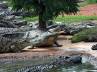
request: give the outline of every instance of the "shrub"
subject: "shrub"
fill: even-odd
[[[87,42],[97,42],[97,27],[89,29],[86,29],[74,35],[71,40],[73,43],[78,42],[84,41]]]

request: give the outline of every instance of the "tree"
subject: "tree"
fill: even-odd
[[[46,29],[46,22],[49,20],[53,20],[53,18],[57,16],[61,13],[67,13],[65,14],[76,13],[78,10],[78,6],[77,1],[79,0],[11,0],[12,6],[13,4],[13,9],[17,10],[16,11],[20,10],[25,11],[23,10],[30,11],[34,11],[36,14],[37,12],[37,14],[39,17],[39,28],[42,29]]]

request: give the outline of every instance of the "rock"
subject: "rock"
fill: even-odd
[[[93,50],[97,50],[97,44],[95,45],[93,45],[91,49]]]

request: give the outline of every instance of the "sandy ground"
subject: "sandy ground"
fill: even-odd
[[[70,36],[60,36],[58,42],[60,44],[64,46],[60,47],[51,47],[43,48],[29,49],[24,49],[23,52],[19,53],[8,53],[0,54],[0,59],[12,59],[10,58],[15,59],[29,59],[33,57],[39,57],[46,56],[50,56],[54,55],[54,56],[59,55],[63,55],[78,54],[87,53],[92,54],[92,55],[97,57],[97,52],[92,50],[91,49],[92,46],[96,44],[97,44],[97,42],[91,42],[93,43],[89,42],[87,43],[83,42],[75,43],[70,43],[72,42],[68,39],[72,37]]]

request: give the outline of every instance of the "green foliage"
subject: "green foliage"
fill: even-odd
[[[97,0],[86,0],[88,4],[90,4],[97,3]]]
[[[35,11],[37,14],[38,16],[40,12],[43,11],[43,13],[42,17],[45,21],[48,20],[53,19],[53,17],[55,17],[62,12],[62,13],[65,12],[66,14],[75,13],[78,11],[78,7],[77,9],[78,5],[76,2],[78,0],[11,0],[11,1],[13,5],[13,9],[18,10],[22,10]]]
[[[97,27],[88,29],[82,31],[77,34],[75,34],[72,38],[72,42],[75,42],[73,43],[78,42],[84,41],[87,42],[97,42]]]

